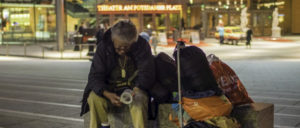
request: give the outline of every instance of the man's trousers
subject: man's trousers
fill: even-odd
[[[108,123],[108,115],[109,109],[112,105],[109,100],[103,97],[98,96],[97,94],[92,91],[91,92],[88,98],[88,102],[90,110],[90,128],[97,128],[101,127],[101,123]],[[135,97],[134,95],[133,101],[129,106],[130,113],[132,120],[134,128],[145,128],[147,123],[148,102],[148,97],[144,91],[139,90],[135,92]]]

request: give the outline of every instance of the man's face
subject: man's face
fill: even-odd
[[[121,55],[125,55],[129,50],[132,43],[125,42],[122,40],[114,39],[116,40],[113,40],[114,47],[117,54]]]

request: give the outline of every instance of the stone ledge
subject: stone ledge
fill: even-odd
[[[273,128],[274,126],[274,106],[273,104],[265,103],[251,103],[253,104],[235,107],[231,114],[231,116],[235,117],[242,125],[242,128]],[[170,121],[168,116],[171,111],[171,104],[159,104],[158,120],[148,122],[148,127],[151,128],[176,128],[177,126],[173,123]],[[125,111],[122,113],[119,111],[111,112],[109,115],[109,121],[111,125],[111,128],[120,128],[117,126],[124,126],[121,128],[133,128],[132,124],[130,123],[132,122],[128,115],[130,115],[128,107],[122,107],[124,108],[120,108]],[[90,119],[89,113],[87,113],[83,116],[84,120],[84,128],[89,128],[89,117]]]

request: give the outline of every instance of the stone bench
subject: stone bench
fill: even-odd
[[[241,124],[242,126],[242,128],[273,128],[274,126],[274,106],[273,104],[265,103],[252,103],[251,106],[241,106],[234,108],[231,114],[231,116],[235,117]]]
[[[235,117],[242,125],[242,128],[273,128],[274,124],[274,106],[273,104],[263,103],[254,103],[249,106],[243,106],[235,107],[233,111],[232,112],[231,116]],[[118,110],[110,113],[108,118],[111,125],[111,128],[133,128],[131,119],[128,107],[125,106]],[[171,104],[160,104],[158,109],[158,119],[155,121],[149,121],[148,124],[148,128],[176,128],[177,126],[169,120],[169,114],[171,111]],[[89,128],[89,120],[90,116],[88,112],[83,116],[84,120],[84,128]],[[121,111],[125,111],[122,114]]]

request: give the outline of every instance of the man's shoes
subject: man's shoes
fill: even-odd
[[[110,128],[110,127],[109,123],[101,123],[102,126],[99,128]]]

